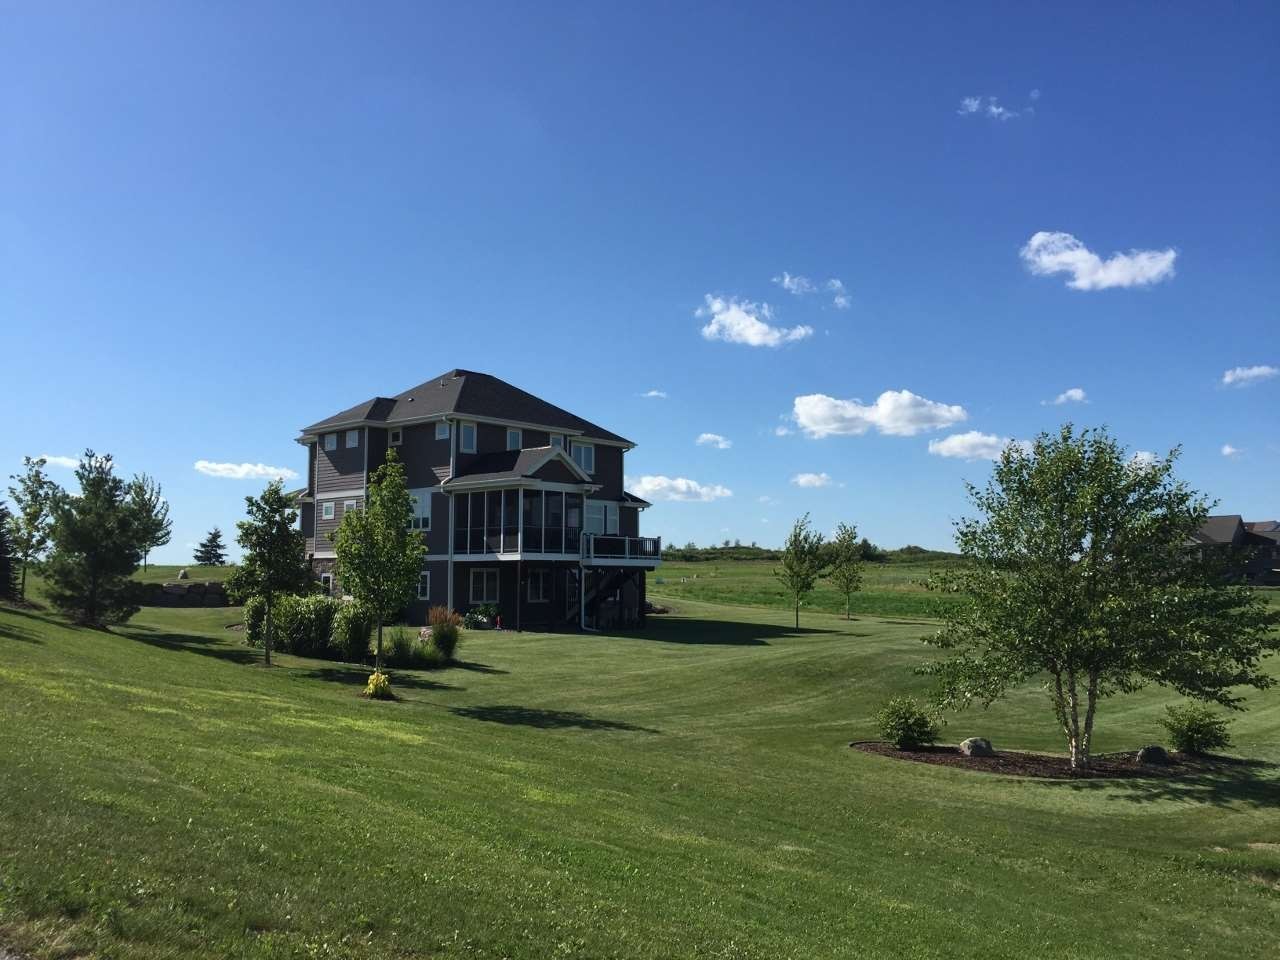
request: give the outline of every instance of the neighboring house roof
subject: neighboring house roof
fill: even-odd
[[[1209,516],[1192,538],[1197,542],[1207,544],[1234,544],[1238,532],[1244,526],[1240,515]]]
[[[650,502],[643,499],[631,493],[623,490],[623,502],[634,504],[641,508],[652,506]]]
[[[474,417],[497,421],[529,424],[559,429],[567,433],[631,446],[630,441],[489,374],[459,369],[454,369],[392,397],[375,397],[304,428],[306,435],[349,424],[367,423],[388,425],[446,417]]]
[[[449,487],[505,481],[515,481],[536,478],[536,474],[549,463],[558,461],[566,466],[584,484],[593,484],[592,478],[558,447],[544,447],[505,451],[481,455],[471,459],[458,475],[446,481],[443,485]]]
[[[1244,526],[1248,532],[1257,535],[1265,536],[1271,538],[1280,537],[1280,521],[1271,520],[1263,521],[1245,522]]]

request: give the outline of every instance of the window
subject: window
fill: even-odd
[[[499,581],[499,571],[495,568],[483,568],[471,570],[470,595],[470,601],[473,605],[486,604],[496,604],[499,599],[498,585]]]
[[[550,445],[551,447],[563,450],[564,448],[564,436],[559,434],[552,434],[550,438]]]
[[[460,429],[459,444],[461,452],[470,453],[476,453],[476,423],[460,423]]]
[[[332,501],[327,501],[322,503],[321,507],[322,511],[322,519],[327,520],[333,520],[335,515],[335,503]]]
[[[572,458],[585,473],[589,474],[594,474],[594,446],[589,444],[575,443],[571,444],[571,452]]]
[[[432,501],[432,492],[428,489],[409,490],[413,513],[410,519],[409,528],[413,530],[430,531],[431,527]]]
[[[430,572],[425,570],[420,573],[417,589],[417,599],[424,600],[430,599]]]
[[[551,600],[551,571],[543,569],[530,570],[528,578],[527,597],[529,603],[545,603]]]
[[[506,431],[506,449],[510,451],[522,449],[522,432],[520,429],[510,428]]]
[[[605,532],[609,535],[617,535],[619,528],[619,508],[617,504],[613,503],[606,503],[606,523]]]
[[[357,428],[346,432],[346,437],[345,444],[346,448],[356,448],[359,446],[360,432]]]
[[[358,501],[354,500],[345,500],[343,503],[343,508],[344,514],[357,509]]]
[[[450,435],[450,426],[447,421],[437,422],[435,429],[435,438],[438,440],[448,439]]]
[[[389,440],[390,446],[400,446],[403,441],[403,431],[400,429],[392,429],[389,433]]]
[[[617,535],[619,522],[618,504],[601,501],[590,501],[586,502],[586,516],[585,533],[598,534]]]
[[[327,434],[323,436],[324,451],[334,451],[337,447],[337,434]]]
[[[320,578],[324,595],[328,596],[332,596],[332,586],[333,578],[331,573],[323,573]]]

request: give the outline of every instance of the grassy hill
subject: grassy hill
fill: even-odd
[[[812,613],[797,633],[784,612],[685,600],[642,633],[620,636],[467,633],[460,667],[432,673],[398,672],[401,703],[366,702],[357,695],[365,670],[289,657],[269,672],[231,630],[235,609],[150,609],[113,634],[72,628],[40,612],[0,610],[0,939],[42,956],[772,958],[1273,956],[1280,907],[1280,776],[1280,696],[1263,694],[1237,725],[1238,752],[1272,764],[1199,779],[1053,782],[1003,778],[888,759],[848,750],[848,740],[873,736],[872,714],[889,693],[917,690],[923,625],[908,618],[842,620]],[[946,736],[989,735],[999,748],[1062,749],[1040,692],[1028,689],[990,710],[953,721]],[[1100,717],[1099,750],[1129,750],[1155,738],[1162,692],[1152,691],[1106,703]]]
[[[178,573],[183,569],[187,570],[189,579],[193,581],[225,581],[236,569],[235,565],[214,566],[186,565],[156,565],[152,564],[145,571],[140,568],[135,572],[133,579],[148,583],[178,582]]]

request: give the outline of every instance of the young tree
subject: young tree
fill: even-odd
[[[785,543],[781,557],[781,568],[773,572],[793,600],[795,615],[795,626],[799,629],[799,612],[802,601],[814,588],[823,571],[824,537],[810,527],[809,517],[807,513],[797,520]]]
[[[1007,446],[984,490],[970,485],[968,494],[981,516],[956,524],[962,566],[939,579],[965,600],[929,642],[951,655],[921,671],[938,677],[938,704],[957,709],[977,700],[987,706],[1014,685],[1042,676],[1075,768],[1088,767],[1098,701],[1116,693],[1134,691],[1153,681],[1188,696],[1238,708],[1242,700],[1231,689],[1241,685],[1264,689],[1275,681],[1259,668],[1265,653],[1280,649],[1280,638],[1269,631],[1280,615],[1268,613],[1262,599],[1240,582],[1237,557],[1194,549],[1189,544],[1208,513],[1206,501],[1172,476],[1178,450],[1150,464],[1133,460],[1105,430],[1076,432],[1068,423],[1057,435],[1041,434],[1029,451]]]
[[[829,545],[829,555],[830,567],[829,578],[834,586],[846,597],[846,619],[851,619],[851,595],[861,588],[862,576],[862,562],[861,549],[857,538],[856,527],[842,523],[837,528],[835,536]]]
[[[163,546],[170,542],[172,530],[168,504],[162,495],[160,485],[145,474],[140,474],[129,484],[129,492],[134,508],[143,551],[142,564],[145,571],[150,550]]]
[[[44,474],[45,459],[26,456],[24,460],[24,472],[10,476],[17,484],[7,489],[18,511],[10,516],[8,523],[14,551],[21,564],[21,576],[19,584],[19,599],[25,599],[25,589],[27,568],[41,559],[48,545],[52,521],[51,510],[52,500],[59,487]]]
[[[262,597],[265,604],[264,665],[270,667],[273,645],[273,609],[275,601],[282,594],[306,592],[313,579],[305,560],[305,538],[295,526],[298,516],[292,498],[284,493],[282,481],[278,480],[268,485],[259,497],[245,497],[247,519],[238,522],[237,540],[244,553],[241,564],[228,588],[238,596],[254,595]]]
[[[412,502],[406,486],[404,467],[394,449],[388,451],[386,461],[375,470],[369,482],[364,510],[345,511],[334,540],[338,578],[347,592],[373,612],[377,628],[375,672],[381,672],[383,623],[405,606],[413,596],[421,574],[426,548],[419,533],[409,528],[413,513]]]
[[[214,566],[221,566],[225,564],[225,547],[220,529],[215,526],[197,548],[194,555],[194,561],[197,565]]]
[[[139,610],[135,586],[130,579],[144,551],[136,504],[130,494],[129,485],[115,474],[112,457],[86,450],[75,473],[81,490],[77,496],[59,490],[51,500],[53,550],[45,564],[50,598],[55,607],[82,624],[101,626],[125,621]]]
[[[17,600],[19,593],[17,562],[11,540],[11,514],[7,506],[0,502],[0,599],[9,600]]]

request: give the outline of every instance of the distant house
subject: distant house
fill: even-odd
[[[1280,521],[1261,521],[1245,522],[1240,515],[1219,515],[1209,517],[1193,537],[1195,543],[1204,547],[1216,547],[1225,549],[1249,551],[1250,556],[1246,566],[1246,579],[1253,585],[1280,585]]]
[[[429,549],[410,617],[422,623],[429,606],[444,605],[459,611],[492,604],[507,628],[611,628],[644,622],[645,573],[660,564],[660,539],[640,536],[639,513],[651,504],[623,490],[624,456],[635,445],[625,438],[490,375],[456,368],[395,396],[373,398],[305,427],[297,439],[308,449],[308,484],[298,499],[309,561],[329,589],[336,589],[332,535],[345,511],[362,507],[370,475],[394,448],[404,465],[416,508],[411,527],[420,532]]]

